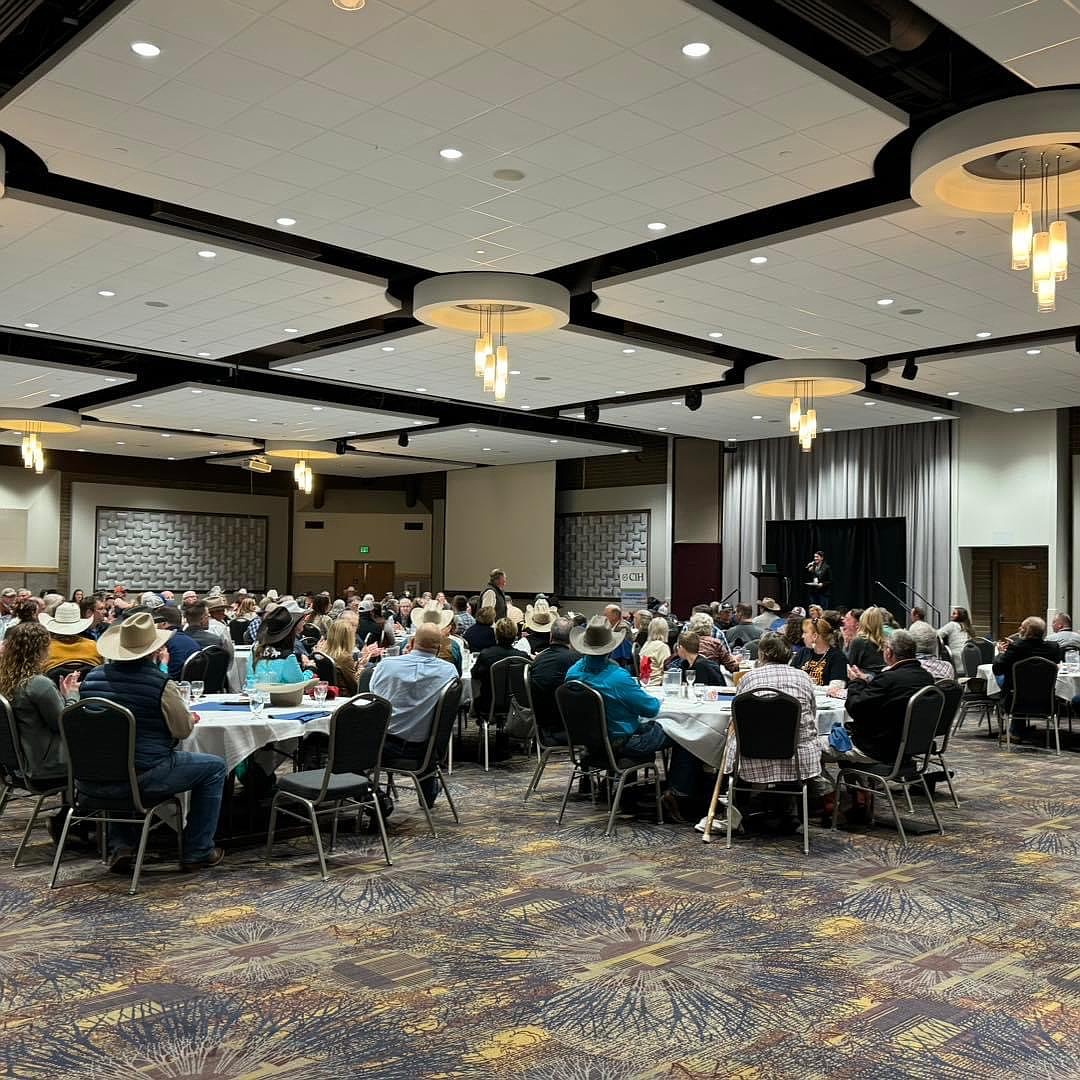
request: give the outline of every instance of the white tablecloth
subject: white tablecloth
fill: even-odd
[[[329,729],[329,715],[303,723],[298,720],[281,719],[282,714],[294,713],[303,710],[311,711],[326,710],[331,713],[349,698],[341,697],[320,705],[305,697],[301,705],[292,707],[266,707],[258,718],[241,711],[215,712],[206,707],[214,702],[232,700],[231,695],[208,695],[193,710],[200,716],[192,735],[182,742],[181,750],[213,754],[223,758],[229,771],[234,768],[252,753],[267,744],[297,738],[313,731],[327,733]]]
[[[1056,696],[1067,701],[1080,693],[1080,672],[1072,672],[1059,669],[1055,692]],[[1000,695],[1001,689],[993,672],[992,663],[978,666],[977,672],[978,676],[986,680],[987,693],[990,697]]]
[[[234,649],[234,657],[229,672],[229,688],[235,692],[239,692],[245,687],[252,648],[251,646],[242,646],[236,645]]]

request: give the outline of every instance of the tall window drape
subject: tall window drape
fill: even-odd
[[[765,521],[889,516],[906,518],[907,534],[906,580],[934,603],[947,620],[950,603],[951,485],[951,424],[945,421],[931,423],[828,433],[820,436],[809,454],[802,453],[793,437],[739,443],[736,453],[727,457],[722,496],[723,516],[722,558],[725,593],[738,586],[740,598],[756,599],[756,586],[748,571],[758,569],[764,558]]]

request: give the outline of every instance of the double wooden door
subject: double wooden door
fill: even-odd
[[[335,597],[344,597],[346,589],[351,586],[358,594],[371,593],[378,601],[382,599],[385,593],[394,591],[395,563],[391,561],[337,561],[335,563]]]

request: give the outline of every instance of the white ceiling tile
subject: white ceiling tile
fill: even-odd
[[[459,136],[469,139],[473,139],[498,151],[509,152],[518,148],[538,142],[555,134],[558,126],[549,126],[541,121],[530,119],[503,108],[494,108],[479,113],[472,118],[454,128],[449,134],[451,138]]]
[[[345,45],[273,17],[264,17],[251,23],[224,44],[226,52],[273,68],[294,76],[303,77],[324,66],[344,51]]]
[[[212,46],[219,46],[251,24],[255,18],[249,4],[245,6],[228,0],[185,0],[184,5],[149,3],[139,3],[136,13],[138,17],[160,28]]]
[[[180,81],[186,84],[198,86],[206,91],[250,104],[258,104],[291,85],[293,77],[270,67],[221,52],[214,52],[205,56],[189,67],[181,74]]]
[[[152,70],[140,68],[133,64],[124,64],[90,52],[75,52],[53,74],[55,81],[112,99],[133,104],[141,101],[151,93],[166,83],[167,77]]]
[[[550,126],[556,130],[565,125],[566,117],[571,116],[583,122],[602,116],[615,110],[614,104],[563,82],[551,84],[525,98],[519,99],[510,106],[513,112]]]
[[[740,109],[737,103],[697,84],[684,82],[666,91],[654,95],[635,104],[632,111],[679,131],[683,131]]]
[[[693,19],[699,13],[689,4],[636,4],[628,5],[617,0],[583,0],[566,12],[566,17],[625,46],[634,46]]]
[[[528,31],[502,43],[501,51],[515,59],[533,66],[555,78],[565,78],[619,52],[619,46],[613,41],[587,30],[563,18],[556,17],[549,19]]]
[[[671,133],[671,129],[628,110],[619,110],[573,128],[571,132],[575,137],[616,153],[624,153],[657,140]]]
[[[699,139],[726,152],[737,152],[788,135],[792,129],[750,109],[741,109],[737,112],[717,117],[691,128],[686,132],[689,137]]]
[[[404,13],[389,3],[368,4],[361,15],[341,11],[329,3],[312,4],[309,0],[286,0],[273,4],[271,0],[274,17],[350,47],[361,45],[373,36],[404,17]]]
[[[606,150],[567,134],[558,134],[522,149],[520,155],[528,161],[571,172],[592,164],[609,156]]]
[[[423,83],[391,99],[387,104],[391,110],[443,129],[454,127],[477,115],[487,112],[490,107],[485,101],[432,81]]]
[[[282,150],[288,150],[309,139],[312,134],[311,126],[282,114],[273,112],[258,106],[254,106],[222,125],[223,129],[249,140]]]
[[[551,82],[553,77],[533,67],[493,51],[485,54],[481,63],[471,59],[441,74],[438,80],[443,84],[495,105],[501,105],[520,97],[537,91]]]
[[[670,89],[683,81],[677,74],[634,53],[624,52],[574,74],[566,80],[580,89],[623,106],[628,106],[642,99]]]
[[[756,105],[757,111],[796,130],[830,121],[859,111],[863,103],[848,92],[833,86],[822,79],[771,98]]]
[[[419,85],[424,81],[422,77],[408,69],[354,49],[338,57],[309,75],[307,80],[341,96],[343,105],[348,105],[348,115],[337,123],[344,123],[362,113],[371,106],[381,104]]]
[[[589,166],[576,170],[572,179],[585,184],[594,189],[600,189],[612,192],[621,192],[631,190],[638,185],[662,179],[664,175],[662,171],[638,160],[636,156],[625,156],[611,155]]]
[[[549,12],[528,0],[499,0],[497,13],[493,13],[488,3],[483,0],[433,0],[421,10],[423,18],[448,30],[457,31],[464,25],[469,25],[469,38],[489,48],[526,31],[549,18]]]
[[[417,17],[411,17],[402,20],[366,40],[362,48],[369,55],[428,78],[454,67],[482,52],[481,45],[449,30]]]

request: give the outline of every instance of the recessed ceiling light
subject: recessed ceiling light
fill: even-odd
[[[710,52],[710,47],[707,43],[701,42],[692,42],[682,46],[682,53],[686,56],[692,58],[698,58],[703,57]]]
[[[486,254],[486,249],[475,249],[475,254],[481,255]]]
[[[200,357],[208,358],[211,356],[211,352],[201,351],[196,354]]]
[[[823,432],[831,432],[833,429],[830,427],[824,427],[826,428],[822,428]]]
[[[512,376],[517,376],[521,375],[521,371],[517,369],[511,369],[508,373]]]
[[[469,433],[477,433],[479,429],[474,428],[470,428],[469,430],[468,428]]]
[[[386,345],[381,347],[381,351],[388,353],[395,351],[395,346]]]
[[[108,290],[99,290],[98,293],[99,296],[108,298],[116,295],[114,291]]]
[[[118,441],[117,440],[116,445],[122,446],[127,444],[123,441]]]
[[[868,407],[875,407],[877,406],[877,402],[871,401],[866,401],[864,404]]]
[[[715,339],[719,339],[723,337],[723,332],[717,331],[712,331],[714,332],[709,332],[708,337]]]
[[[647,228],[651,231],[657,232],[666,230],[668,224],[657,221],[655,222],[651,222],[647,224]]]
[[[1011,410],[1015,413],[1017,413],[1025,411],[1026,410],[1022,407],[1015,407]]]
[[[170,438],[172,434],[168,433],[161,433],[161,437],[164,438]]]
[[[460,160],[463,156],[462,151],[452,147],[448,147],[440,150],[439,153],[441,157],[447,160]]]
[[[197,252],[198,256],[205,259],[211,259],[217,257],[217,252],[209,249],[204,249]]]
[[[323,407],[321,406],[313,406],[311,411],[323,411]]]
[[[105,377],[105,381],[109,383],[112,383],[117,381],[118,380],[114,377]]]
[[[518,407],[523,411],[529,411],[531,410],[531,406],[527,405],[522,405]]]
[[[423,426],[424,422],[425,421],[419,420],[414,420],[413,422],[413,426]]]
[[[201,389],[192,388],[190,392],[193,394],[202,394],[204,391]]]
[[[144,58],[153,58],[159,56],[161,49],[152,43],[144,41],[136,41],[131,43],[130,48],[137,55]]]
[[[627,449],[622,449],[621,448],[620,453],[625,454],[631,452]]]
[[[954,397],[959,396],[960,392],[953,390],[955,391],[951,391],[947,392],[947,396]]]
[[[555,445],[553,444],[558,444],[559,440],[557,439],[550,439],[549,442],[550,444]]]
[[[976,338],[983,339],[989,338],[992,334],[988,331],[981,331],[976,333]]]
[[[625,355],[630,355],[635,354],[636,350],[632,348],[625,348],[621,351]]]
[[[275,219],[277,224],[284,227],[289,227],[296,224],[296,219],[289,217],[279,217]]]
[[[1031,356],[1036,356],[1041,354],[1041,350],[1036,348],[1034,349],[1030,349],[1026,350],[1026,355]]]
[[[485,452],[490,452],[491,448],[489,447],[484,447],[481,449]]]
[[[768,258],[765,256],[759,256],[750,257],[750,263],[754,265],[762,265],[768,262]]]
[[[138,403],[133,403],[133,408],[142,408],[144,404]]]
[[[173,461],[177,460],[175,458],[171,456],[166,459],[169,461]]]
[[[624,390],[616,390],[615,393],[616,396],[621,396],[625,395],[626,391]]]
[[[891,298],[881,298],[876,301],[878,306],[888,306],[892,305],[895,301]]]
[[[656,429],[656,430],[661,432],[667,430],[667,426],[661,426]]]
[[[248,418],[248,422],[252,422],[253,423],[258,422],[258,418]]]
[[[84,453],[87,451],[83,448],[76,448],[76,452]]]
[[[676,406],[683,404],[681,401],[675,400],[670,402],[671,405]]]
[[[219,451],[213,450],[209,451],[209,453],[211,456],[215,455],[219,453]]]
[[[24,323],[24,327],[32,329],[37,329],[41,325],[33,321]]]
[[[294,334],[299,333],[298,328],[290,327],[283,328],[283,332],[289,334]]]
[[[303,373],[305,369],[298,367],[294,367],[289,370],[295,373]]]
[[[199,428],[193,428],[193,431],[197,432],[201,432],[203,430]]]
[[[752,420],[759,421],[763,419],[762,415],[758,414],[754,414],[751,418]]]
[[[421,393],[426,393],[428,392],[426,387],[416,387],[414,392]]]
[[[348,430],[347,435],[351,436],[355,436],[359,433],[356,431],[349,431]]]

